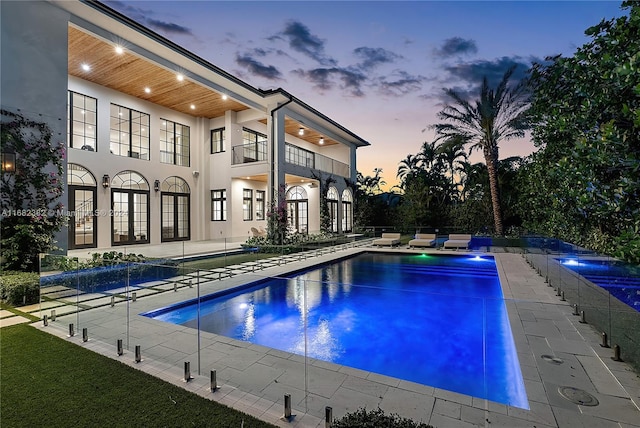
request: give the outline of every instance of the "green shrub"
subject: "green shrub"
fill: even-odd
[[[379,408],[368,412],[364,407],[352,413],[348,413],[342,418],[336,421],[332,424],[332,428],[383,428],[433,428],[432,426],[421,422],[415,422],[407,418],[403,418],[396,414],[392,414],[386,415],[383,410]]]
[[[4,271],[0,277],[0,300],[13,306],[21,306],[27,304],[31,304],[38,303],[40,286],[38,273],[10,271]]]

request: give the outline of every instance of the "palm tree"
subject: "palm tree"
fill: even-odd
[[[446,95],[454,101],[447,105],[438,113],[438,118],[445,122],[430,126],[437,131],[438,140],[454,138],[459,138],[466,145],[471,145],[470,152],[476,149],[482,149],[488,172],[494,221],[495,232],[498,236],[504,234],[497,172],[498,160],[498,145],[502,140],[506,141],[515,138],[522,138],[528,126],[527,115],[529,100],[525,80],[514,86],[509,86],[508,82],[515,69],[515,65],[506,71],[501,81],[495,89],[490,88],[486,76],[481,86],[479,97],[473,104],[453,89],[445,89]]]
[[[455,184],[455,176],[456,172],[460,172],[462,167],[462,162],[467,161],[468,156],[464,149],[464,141],[456,136],[445,141],[437,147],[437,151],[447,166],[451,175],[451,199],[453,200],[455,194],[459,192],[458,185]]]
[[[398,170],[396,177],[400,179],[401,183],[400,188],[402,189],[406,183],[407,178],[415,174],[419,168],[420,160],[420,156],[408,154],[406,158],[401,161]]]

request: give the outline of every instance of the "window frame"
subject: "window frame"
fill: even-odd
[[[211,221],[227,221],[227,204],[226,189],[211,189]],[[220,218],[216,220],[216,212],[219,212]],[[217,192],[221,193],[219,197],[214,194]]]
[[[127,155],[116,153],[111,150],[111,154],[118,156],[151,161],[151,128],[151,118],[150,114],[114,103],[110,103],[110,120],[109,129],[110,133],[109,138],[110,150],[111,148],[111,144],[116,144],[121,147],[127,147]],[[114,117],[111,110],[113,106],[123,110],[128,111],[128,119],[123,119],[128,122],[127,136],[128,141],[127,145],[123,144],[121,140],[116,141],[112,141],[111,134],[114,131],[118,132],[119,136],[123,132],[122,128],[114,129],[111,123],[112,119],[117,118],[118,120],[122,120],[118,114],[118,117]],[[134,112],[139,114],[139,118],[146,117],[147,121],[146,126],[147,132],[146,136],[134,133],[135,124],[141,124],[141,121],[134,121]],[[140,145],[136,147],[141,151],[137,152],[134,152],[134,136],[139,137]],[[144,140],[146,140],[146,146],[141,145]],[[142,148],[146,148],[146,153],[142,153]],[[137,156],[133,156],[133,153],[137,153]]]
[[[226,136],[226,132],[224,127],[218,128],[210,130],[210,154],[222,153],[226,151],[226,142],[225,140]],[[218,133],[220,137],[217,141],[219,144],[218,150],[214,148],[214,134]]]
[[[67,130],[67,147],[89,151],[98,151],[98,132],[97,128],[98,118],[98,99],[72,90],[68,90]],[[74,123],[82,123],[85,127],[88,125],[93,126],[94,131],[93,146],[91,149],[84,147],[92,147],[86,144],[87,136],[83,133],[84,144],[80,147],[74,147],[73,143],[74,135],[81,135],[73,133],[75,128]],[[75,120],[74,113],[74,108],[75,106],[73,100],[75,95],[83,97],[85,106],[81,107],[83,111],[89,111],[94,113],[95,123],[90,123],[83,120],[81,121]],[[86,107],[86,99],[88,98],[95,101],[95,111],[89,110]]]
[[[253,221],[253,189],[243,188],[243,202],[242,206],[243,208],[243,221]]]
[[[265,209],[266,191],[262,190],[256,190],[256,204],[255,208],[256,216],[256,220],[265,220]]]
[[[160,162],[166,164],[188,167],[190,166],[190,128],[189,126],[168,119],[160,118],[160,121],[165,123],[163,131],[161,126],[159,142],[161,150],[160,151]],[[172,155],[172,162],[164,162],[162,154],[164,153],[168,155]],[[172,145],[172,151],[163,151],[162,146],[163,142],[167,146]],[[167,137],[171,135],[174,141],[170,142],[167,138],[163,140],[163,136]],[[178,163],[178,159],[186,159],[186,163]],[[177,132],[178,127],[180,127],[182,131],[179,135]],[[182,154],[178,154],[177,148],[180,147]],[[172,132],[169,132],[169,127],[170,123],[172,127]],[[181,137],[181,142],[177,143],[178,137]],[[184,143],[185,139],[185,128],[186,130],[186,144]],[[185,147],[187,155],[184,155]]]

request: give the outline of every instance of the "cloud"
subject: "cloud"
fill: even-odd
[[[313,84],[317,88],[321,90],[330,90],[337,86],[341,89],[349,91],[351,95],[359,97],[364,96],[362,89],[363,84],[367,81],[367,76],[358,71],[347,68],[333,67],[328,68],[319,68],[308,70],[297,69],[292,72],[305,79]]]
[[[360,68],[364,70],[370,70],[381,64],[388,63],[392,63],[397,60],[402,58],[402,56],[388,50],[381,48],[360,47],[353,50],[355,55],[363,60],[358,66]]]
[[[399,96],[417,92],[422,89],[422,82],[427,79],[422,76],[413,76],[405,71],[398,70],[387,77],[383,77],[378,79],[377,85],[380,92],[385,95]]]
[[[169,23],[151,18],[145,18],[144,22],[149,26],[156,29],[166,33],[180,34],[185,35],[193,35],[192,31],[188,28],[174,23]]]
[[[118,10],[128,16],[132,19],[142,24],[165,33],[169,33],[176,34],[193,36],[193,32],[188,28],[175,23],[166,22],[152,18],[151,17],[154,13],[152,10],[139,8],[117,0],[106,1],[106,5]]]
[[[252,57],[250,54],[246,54],[242,55],[238,54],[235,60],[237,64],[247,69],[253,75],[271,80],[278,80],[282,78],[282,74],[277,68],[272,65],[266,65]]]
[[[434,49],[434,55],[443,58],[448,58],[454,56],[476,54],[478,50],[476,43],[473,39],[465,39],[458,37],[452,37],[444,41],[441,47]]]
[[[295,51],[299,52],[309,57],[321,65],[330,66],[334,66],[337,64],[335,60],[327,56],[324,51],[325,46],[325,42],[317,36],[312,34],[307,26],[298,21],[290,21],[285,24],[284,30],[280,33],[268,39],[273,40],[281,38],[288,40],[290,48]]]

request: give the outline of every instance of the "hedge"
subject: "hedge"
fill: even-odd
[[[8,271],[4,271],[0,277],[0,300],[5,303],[15,306],[19,306],[33,304],[39,302],[39,293],[40,285],[38,273],[28,272]]]

